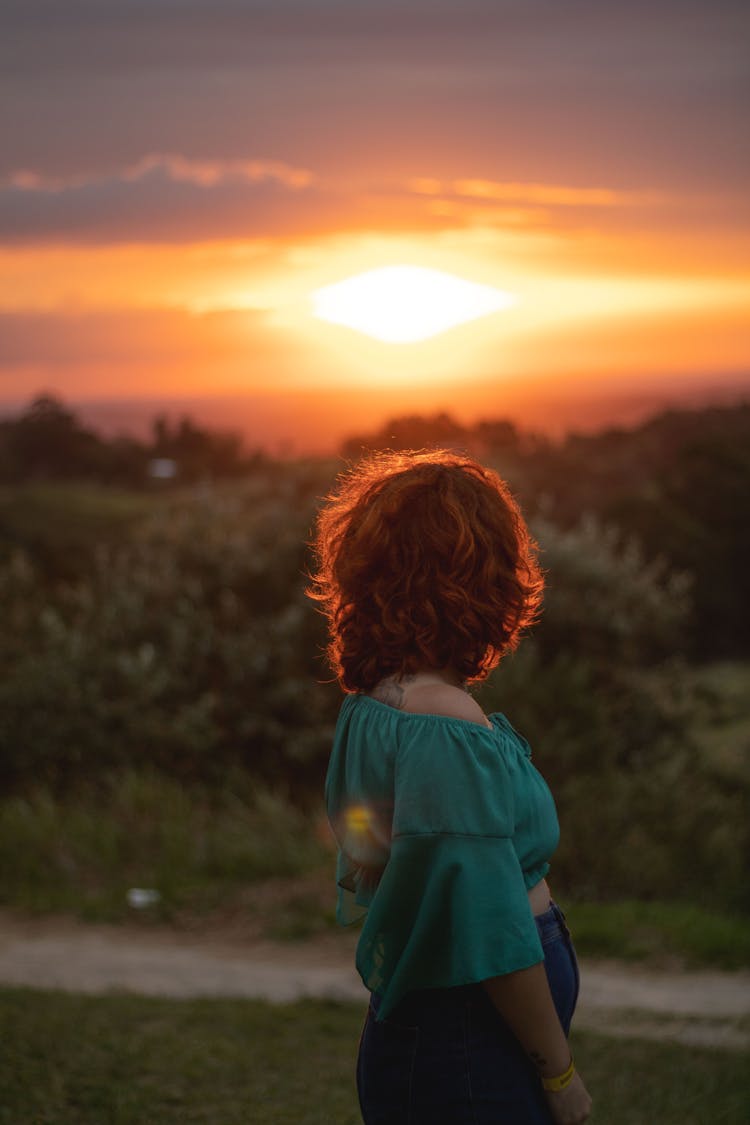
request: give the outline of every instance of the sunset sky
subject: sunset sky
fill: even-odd
[[[609,3],[604,0],[347,0],[4,0],[0,46],[0,410],[13,411],[41,390],[52,391],[108,427],[138,425],[164,406],[243,431],[251,442],[298,450],[324,448],[350,432],[375,428],[388,414],[449,410],[462,420],[509,414],[523,423],[552,428],[631,416],[649,405],[750,392],[750,147],[746,136],[750,95],[750,4],[727,0]],[[422,342],[386,343],[313,317],[310,293],[363,271],[396,264],[433,268],[513,295],[512,305]]]

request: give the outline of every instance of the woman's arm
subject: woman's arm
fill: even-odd
[[[483,985],[493,1003],[535,1065],[541,1077],[552,1077],[563,1073],[569,1066],[571,1053],[567,1039],[560,1024],[550,991],[544,966],[542,962],[532,967],[485,980]]]
[[[493,1004],[533,1062],[541,1079],[559,1076],[568,1070],[571,1060],[571,1052],[554,1006],[543,962],[529,968],[485,980],[483,985]],[[578,1073],[563,1090],[545,1092],[554,1120],[560,1125],[579,1125],[587,1120],[591,1109],[591,1100]]]

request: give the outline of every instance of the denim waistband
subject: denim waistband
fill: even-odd
[[[555,902],[551,901],[548,910],[542,914],[535,916],[535,921],[541,942],[543,946],[561,938],[566,939],[570,938],[570,932],[567,926],[564,913]]]

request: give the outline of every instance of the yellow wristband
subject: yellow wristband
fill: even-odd
[[[558,1092],[564,1090],[571,1082],[576,1072],[574,1061],[572,1057],[569,1066],[561,1075],[553,1077],[542,1077],[542,1084],[545,1091]]]

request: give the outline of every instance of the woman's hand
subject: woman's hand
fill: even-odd
[[[553,1118],[556,1125],[581,1125],[588,1120],[591,1111],[592,1101],[579,1074],[575,1073],[567,1088],[560,1091],[546,1091],[545,1095]]]

